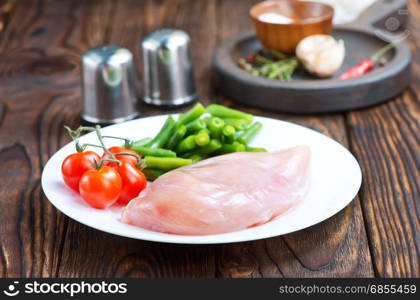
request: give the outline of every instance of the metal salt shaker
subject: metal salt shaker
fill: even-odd
[[[171,29],[161,29],[147,35],[141,42],[141,48],[143,63],[143,101],[149,104],[161,106],[173,106],[186,104],[195,100],[197,96],[193,77],[193,73],[189,50],[190,40],[189,36],[183,31]]]
[[[83,74],[83,105],[82,118],[91,123],[116,123],[131,119],[138,115],[137,106],[136,83],[136,76],[132,53],[127,49],[112,45],[95,47],[85,53],[82,58]]]

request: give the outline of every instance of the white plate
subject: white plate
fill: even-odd
[[[202,236],[188,236],[160,233],[128,225],[120,222],[121,207],[112,207],[106,210],[95,209],[86,204],[80,196],[65,185],[60,172],[62,162],[67,155],[75,152],[74,142],[69,143],[53,155],[44,168],[42,176],[42,187],[47,197],[54,206],[69,217],[77,221],[93,228],[117,235],[144,240],[174,243],[198,244],[226,243],[261,239],[285,234],[306,228],[322,221],[332,216],[349,204],[356,195],[360,187],[362,177],[360,168],[356,160],[348,150],[330,138],[310,129],[287,122],[266,118],[259,117],[255,119],[263,123],[263,129],[253,141],[253,145],[264,147],[269,151],[279,150],[298,145],[309,145],[311,150],[311,187],[307,198],[294,209],[288,213],[272,221],[260,226],[230,233]],[[137,139],[156,135],[165,120],[166,116],[156,116],[131,121],[107,127],[102,130],[103,134],[121,136]],[[96,136],[92,132],[80,138],[82,143],[97,143]],[[107,145],[115,145],[119,142],[112,141]]]

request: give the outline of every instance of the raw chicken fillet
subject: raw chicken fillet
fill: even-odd
[[[122,217],[123,222],[147,229],[160,232],[184,235],[205,235],[225,233],[244,229],[265,223],[293,208],[304,198],[308,189],[310,150],[305,146],[299,146],[294,148],[272,153],[235,153],[214,157],[189,166],[178,169],[165,174],[157,179],[136,198],[131,201],[124,210]]]

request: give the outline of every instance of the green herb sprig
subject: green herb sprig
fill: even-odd
[[[298,59],[294,56],[289,56],[283,53],[277,51],[269,50],[267,51],[259,51],[255,53],[250,55],[246,58],[241,58],[238,60],[238,64],[241,68],[255,76],[259,76],[264,77],[270,79],[274,79],[283,81],[287,82],[292,80],[292,77],[296,69],[299,65]]]

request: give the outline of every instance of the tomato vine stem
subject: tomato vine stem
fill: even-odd
[[[121,166],[122,162],[115,157],[118,155],[127,155],[135,157],[137,161],[136,165],[140,169],[144,168],[143,160],[138,156],[134,154],[130,153],[123,152],[119,153],[113,153],[109,151],[104,142],[104,138],[111,138],[115,139],[124,140],[125,144],[125,148],[130,148],[134,142],[131,140],[126,138],[111,136],[103,136],[101,133],[101,128],[98,124],[94,127],[80,126],[74,130],[67,126],[64,126],[70,136],[75,143],[76,148],[77,152],[83,152],[88,146],[92,147],[101,148],[110,158],[102,158],[98,163],[95,159],[95,166],[98,170],[102,166],[105,161],[108,161],[116,163]],[[87,143],[81,145],[79,139],[82,132],[95,132],[100,144],[100,145],[93,144]]]

